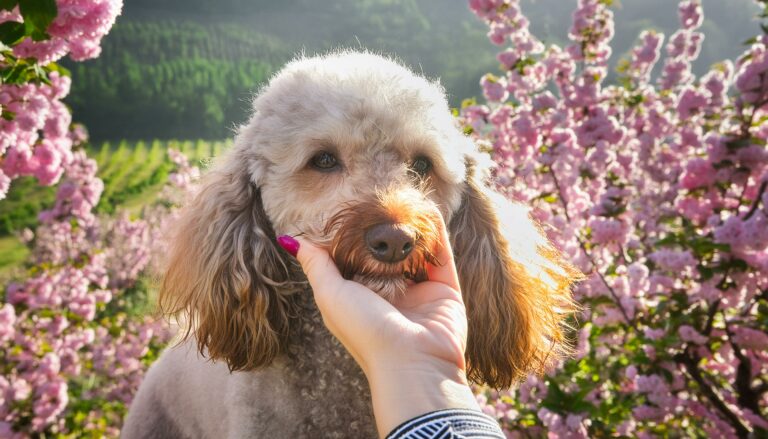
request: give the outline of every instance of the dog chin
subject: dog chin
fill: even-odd
[[[379,277],[371,276],[355,275],[353,279],[354,281],[362,284],[375,292],[388,301],[392,302],[396,298],[401,295],[404,294],[408,284],[404,277]]]

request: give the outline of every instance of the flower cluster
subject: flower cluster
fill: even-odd
[[[503,392],[488,391],[479,396],[487,412],[498,417],[512,438],[548,433],[549,437],[583,437],[608,436],[653,437],[663,435],[737,437],[768,435],[768,333],[765,328],[768,307],[768,60],[765,37],[757,37],[737,63],[725,61],[697,80],[690,71],[702,45],[703,10],[698,0],[681,0],[678,10],[681,28],[668,39],[662,72],[655,81],[651,74],[660,57],[664,34],[644,31],[628,59],[619,64],[620,82],[615,86],[605,82],[613,25],[608,1],[579,0],[567,48],[515,45],[525,21],[517,0],[470,1],[470,8],[489,25],[493,44],[512,44],[500,52],[504,73],[485,76],[481,82],[488,105],[469,105],[462,110],[462,120],[478,141],[489,142],[497,165],[495,183],[501,192],[534,206],[536,219],[549,226],[549,237],[588,277],[574,292],[584,308],[576,320],[587,323],[578,330],[575,356],[542,378],[531,377],[516,389]]]
[[[667,56],[660,81],[660,87],[666,90],[682,84],[686,84],[692,81],[691,62],[697,58],[704,38],[704,34],[694,31],[702,24],[703,14],[699,0],[688,0],[680,2],[679,9],[679,15],[682,27],[671,36],[666,48]]]
[[[53,62],[68,54],[75,60],[85,60],[99,55],[101,39],[111,27],[122,8],[122,0],[57,0],[55,4],[58,13],[46,29],[49,38],[41,40],[31,33],[13,44],[10,52],[4,52],[2,61],[8,72],[0,81],[0,108],[3,116],[0,120],[0,201],[4,198],[13,179],[22,176],[35,176],[43,186],[57,183],[71,159],[72,144],[84,140],[84,133],[81,127],[72,128],[70,111],[61,101],[70,91],[70,77],[61,75]],[[0,22],[4,25],[17,25],[25,29],[25,19],[16,7],[9,11],[0,9]],[[24,80],[22,73],[33,76],[28,80]]]
[[[69,92],[70,78],[54,72],[50,76],[50,84],[38,83],[27,83],[22,85],[4,84],[0,85],[0,104],[4,112],[9,112],[15,116],[10,120],[4,118],[0,121],[0,199],[4,198],[9,188],[11,180],[20,176],[35,176],[41,184],[50,185],[58,182],[67,163],[71,162],[71,152],[73,137],[70,132],[71,116],[67,108],[61,101]]]
[[[112,25],[121,8],[121,0],[63,0],[29,3],[20,12],[14,0],[0,5],[0,18],[5,30],[22,29],[26,34],[2,52],[4,69],[0,83],[0,200],[6,195],[12,179],[22,176],[34,176],[44,186],[60,182],[53,206],[39,214],[40,225],[35,232],[26,229],[22,239],[33,248],[26,276],[5,286],[0,311],[0,437],[15,438],[46,436],[89,437],[117,436],[128,405],[147,367],[170,336],[167,328],[144,316],[149,286],[143,285],[163,218],[173,213],[163,203],[144,219],[98,218],[94,212],[105,186],[97,176],[97,164],[76,147],[86,139],[84,128],[71,125],[71,114],[61,101],[69,91],[70,81],[52,62],[67,54],[77,61],[98,56],[100,40]],[[172,158],[178,168],[173,183],[180,179],[189,184],[199,172],[177,153]]]
[[[78,150],[64,171],[67,178],[59,187],[54,207],[40,214],[42,222],[33,239],[34,265],[28,278],[8,285],[5,292],[5,303],[0,310],[0,365],[0,437],[10,437],[44,433],[64,434],[83,433],[116,436],[126,408],[141,381],[146,363],[167,340],[170,334],[165,326],[142,316],[129,314],[132,305],[146,289],[140,288],[141,276],[148,268],[156,224],[122,217],[110,220],[97,218],[92,212],[99,199],[103,183],[96,177],[96,163]],[[175,159],[183,169],[192,169],[182,155]],[[74,398],[78,402],[74,408],[69,407]],[[74,421],[81,418],[90,420],[84,423]]]
[[[614,35],[613,20],[613,14],[604,1],[598,0],[579,0],[577,7],[573,14],[573,23],[568,37],[575,43],[569,46],[568,51],[575,61],[585,61],[600,65],[606,65],[611,53],[610,41]]]
[[[122,9],[122,0],[56,0],[57,10],[56,18],[48,25],[47,32],[50,37],[42,41],[36,41],[32,38],[25,38],[12,48],[14,53],[18,58],[35,58],[39,64],[47,64],[58,60],[67,55],[75,61],[81,61],[97,57],[100,53],[100,44],[101,40],[111,28]],[[18,14],[7,14],[7,21],[23,21],[22,17]]]

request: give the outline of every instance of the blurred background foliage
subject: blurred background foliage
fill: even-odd
[[[67,100],[77,121],[85,123],[94,141],[129,139],[223,139],[231,136],[234,128],[248,116],[249,100],[260,84],[298,52],[314,53],[340,47],[363,48],[395,55],[419,72],[440,78],[454,107],[463,99],[479,94],[478,80],[483,73],[496,70],[495,48],[486,40],[487,27],[474,17],[464,1],[428,0],[201,0],[129,0],[111,33],[104,39],[102,56],[89,62],[67,64],[73,75],[73,90]],[[752,0],[704,0],[705,20],[702,30],[707,37],[695,73],[702,73],[713,63],[740,54],[743,41],[753,34],[756,6]],[[615,0],[616,29],[614,61],[627,53],[642,29],[653,28],[670,35],[678,26],[674,0]],[[524,0],[521,7],[531,21],[532,32],[546,42],[565,42],[576,0]]]
[[[248,117],[251,97],[276,70],[299,53],[311,54],[338,48],[363,48],[396,56],[417,71],[442,81],[453,107],[458,107],[463,99],[481,95],[478,80],[485,72],[498,70],[495,54],[500,50],[486,39],[487,27],[470,12],[465,1],[424,0],[127,0],[118,22],[102,42],[102,56],[88,62],[62,62],[72,73],[72,90],[65,102],[72,107],[73,119],[87,126],[92,141],[88,154],[99,161],[99,177],[105,181],[105,191],[97,211],[110,214],[120,208],[139,208],[150,201],[172,165],[163,152],[169,147],[179,148],[201,165],[231,138],[236,127]],[[705,43],[693,70],[700,75],[713,63],[740,55],[744,41],[754,33],[757,5],[751,0],[703,0]],[[27,248],[12,234],[37,224],[37,213],[52,203],[56,189],[37,185],[31,178],[15,180],[6,200],[0,204],[0,279],[27,256]],[[656,29],[670,36],[678,26],[675,0],[614,0],[616,28],[613,63],[628,53],[642,29]],[[546,43],[565,43],[577,0],[522,0],[522,10],[531,21],[531,31]],[[210,145],[207,154],[200,145]]]

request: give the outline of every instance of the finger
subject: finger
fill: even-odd
[[[350,295],[342,293],[348,287],[328,252],[324,249],[316,246],[309,241],[301,238],[295,238],[299,243],[299,249],[296,256],[311,286],[315,300],[323,315],[331,321],[335,321],[339,308],[338,304],[344,302],[345,297]]]
[[[316,286],[331,286],[340,284],[344,280],[335,264],[327,251],[300,237],[294,239],[300,243],[296,257],[300,264],[311,285]],[[326,290],[331,288],[322,288]]]
[[[427,276],[430,281],[439,282],[444,284],[460,292],[460,286],[453,256],[453,252],[450,243],[444,221],[441,214],[438,226],[440,235],[440,241],[439,250],[437,256],[438,265],[427,264]]]
[[[391,304],[363,285],[344,279],[327,251],[314,245],[305,239],[296,238],[300,245],[297,257],[311,285],[315,299],[330,329],[334,332],[352,328],[359,328],[376,321],[394,310]]]

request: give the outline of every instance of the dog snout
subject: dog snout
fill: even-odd
[[[414,248],[415,238],[412,233],[400,225],[389,223],[385,223],[372,226],[365,233],[366,246],[375,259],[382,262],[390,263],[394,263],[402,261],[407,258]]]

